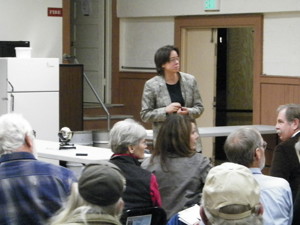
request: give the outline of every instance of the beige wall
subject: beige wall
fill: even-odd
[[[163,0],[165,1],[157,0],[146,1],[134,0],[118,0],[117,9],[117,15],[121,21],[125,20],[131,23],[135,21],[142,23],[150,18],[161,18],[173,16],[174,17],[186,15],[192,16],[239,14],[245,14],[254,13],[264,15],[264,25],[263,36],[264,40],[263,47],[263,69],[262,73],[266,75],[287,76],[300,76],[300,65],[299,61],[300,57],[300,29],[300,5],[298,0],[288,0],[284,1],[278,0],[254,0],[241,2],[240,0],[220,0],[220,11],[214,12],[205,12],[203,8],[203,1],[195,0]],[[155,37],[151,42],[143,43],[142,39],[139,47],[148,46],[156,46]],[[145,29],[145,32],[156,35],[156,31],[160,29],[160,25],[158,24],[153,30]],[[130,35],[139,39],[139,34],[143,31],[140,30],[135,33],[130,32]],[[152,59],[153,53],[144,54],[144,58]],[[126,32],[122,32],[120,39],[126,39]],[[171,44],[174,43],[174,39],[167,39]],[[168,31],[172,33],[172,24]],[[163,36],[162,38],[167,38]]]
[[[298,0],[243,0],[220,0],[220,11],[214,12],[208,12],[204,11],[204,0],[153,0],[149,1],[145,0],[117,0],[117,13],[118,17],[122,18],[137,17],[148,17],[175,16],[198,15],[209,15],[232,14],[258,13],[281,12],[294,12],[300,10],[300,5]]]

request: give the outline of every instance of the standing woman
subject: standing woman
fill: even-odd
[[[196,119],[201,115],[204,109],[198,88],[196,80],[194,76],[186,73],[180,72],[179,55],[179,51],[176,47],[169,45],[159,48],[155,54],[154,60],[156,65],[157,75],[146,82],[144,88],[142,99],[141,118],[144,122],[152,122],[154,140],[155,140],[162,123],[167,119],[167,115],[175,113],[184,115],[188,115],[192,118]]]
[[[162,207],[166,210],[168,219],[181,210],[194,204],[199,203],[202,190],[207,174],[212,166],[208,158],[203,156],[201,153],[196,152],[196,142],[199,137],[195,121],[186,115],[175,114],[171,114],[166,119],[159,131],[153,152],[151,157],[144,160],[142,167],[155,174],[157,178],[162,201]]]

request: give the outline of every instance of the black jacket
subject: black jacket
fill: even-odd
[[[126,179],[126,189],[123,195],[123,199],[125,203],[125,207],[124,210],[128,209],[146,207],[152,207],[153,203],[151,197],[150,190],[151,172],[141,168],[138,160],[128,155],[115,155],[111,158],[110,162],[118,166],[122,171]]]

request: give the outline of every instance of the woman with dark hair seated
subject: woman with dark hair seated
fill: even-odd
[[[196,152],[196,144],[199,137],[195,121],[186,115],[174,114],[170,114],[160,129],[157,137],[154,149],[151,157],[144,160],[142,167],[155,174],[158,182],[162,200],[162,207],[166,210],[168,219],[170,218],[175,214],[185,208],[193,205],[199,203],[203,185],[207,175],[212,166],[208,158],[203,156],[201,153]]]

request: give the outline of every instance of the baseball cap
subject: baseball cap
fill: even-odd
[[[125,188],[125,179],[120,169],[115,165],[111,163],[107,162],[103,162],[99,164],[90,164],[85,167],[80,177],[78,182],[78,186],[79,192],[83,199],[90,203],[100,206],[106,206],[111,205],[117,202],[122,196],[123,192]]]
[[[248,168],[244,166],[229,162],[227,162],[212,168],[209,172],[207,176],[203,190],[202,199],[202,203],[205,209],[209,211],[212,215],[228,220],[236,220],[241,219],[247,217],[251,215],[252,211],[260,202],[260,190],[259,185]],[[244,212],[235,214],[227,214],[223,212],[219,212],[221,208],[230,205],[240,205],[249,206],[250,209]]]

